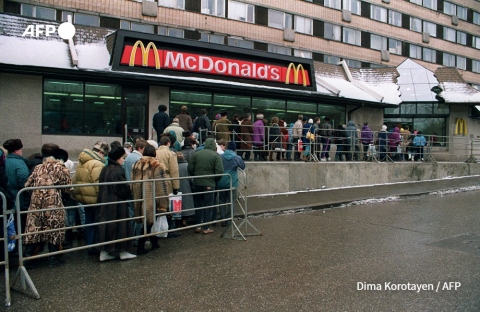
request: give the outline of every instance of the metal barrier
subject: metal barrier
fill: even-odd
[[[75,209],[79,206],[70,206],[55,208],[20,211],[19,200],[23,193],[36,190],[55,189],[74,188],[92,186],[103,186],[121,184],[127,184],[132,185],[138,183],[142,183],[142,198],[138,199],[118,200],[120,201],[92,204],[88,205],[82,204],[85,207],[95,207],[112,204],[119,204],[139,202],[144,202],[143,209],[143,216],[100,222],[95,221],[94,223],[86,224],[79,226],[65,226],[58,228],[33,232],[29,232],[28,235],[64,231],[71,229],[94,227],[104,224],[108,224],[136,220],[142,220],[144,225],[143,230],[143,235],[133,235],[129,237],[81,246],[73,248],[26,257],[23,256],[23,237],[27,236],[27,233],[18,233],[16,237],[18,242],[19,256],[19,267],[11,286],[13,290],[18,279],[20,279],[20,285],[24,293],[29,288],[36,299],[40,299],[40,295],[27,271],[25,265],[25,261],[63,254],[132,240],[139,238],[152,236],[164,233],[168,233],[228,221],[229,225],[221,237],[246,240],[245,235],[240,231],[240,227],[236,225],[234,218],[234,204],[232,181],[229,174],[219,174],[214,175],[193,176],[173,178],[142,180],[117,182],[81,184],[50,186],[34,187],[24,188],[17,194],[16,203],[16,216],[18,228],[21,229],[21,215],[49,211]],[[211,206],[197,207],[181,211],[194,211],[206,209],[210,209],[225,206],[230,207],[230,217],[217,219],[197,224],[174,229],[170,229],[166,231],[152,231],[147,234],[147,213],[145,187],[147,183],[151,183],[153,188],[153,198],[151,198],[153,205],[153,213],[154,219],[159,216],[165,216],[174,214],[179,212],[170,211],[157,213],[156,208],[156,199],[163,198],[170,198],[168,195],[159,197],[155,196],[155,181],[167,181],[189,179],[215,178],[226,176],[230,179],[230,188],[226,189],[187,193],[182,195],[190,195],[212,193],[218,194],[219,192],[230,191],[230,202],[222,204],[215,203]],[[8,274],[8,255],[7,244],[5,244],[6,266],[5,272],[6,276],[6,283],[7,295],[6,304],[10,306],[10,286]],[[245,212],[242,224],[246,221],[247,215],[245,210],[241,210]],[[4,228],[6,231],[6,215],[4,212]],[[227,231],[231,231],[231,237],[224,235]],[[1,194],[5,208],[6,204],[5,197]]]
[[[478,160],[476,156],[480,156],[480,139],[471,137],[470,150],[470,155],[468,159],[465,161],[468,163],[478,163]]]
[[[7,210],[7,203],[5,195],[0,191],[0,198],[2,202],[2,206],[3,210],[2,212],[3,224],[4,235],[0,239],[3,243],[4,247],[3,254],[4,252],[4,260],[0,262],[0,265],[4,265],[5,267],[5,306],[9,307],[11,305],[10,282],[10,273],[8,245],[8,239],[7,241],[8,233],[7,224],[9,215],[13,214],[13,210]]]
[[[322,129],[318,128],[314,130],[315,140],[305,140],[304,128],[302,128],[303,139],[300,143],[298,138],[292,139],[293,127],[280,127],[282,133],[271,135],[271,129],[278,127],[253,125],[241,125],[231,131],[225,132],[218,131],[217,127],[226,125],[216,125],[212,134],[228,137],[230,141],[250,147],[246,149],[237,147],[237,154],[246,155],[245,160],[288,160],[303,160],[307,161],[332,160],[339,161],[343,160],[366,161],[384,161],[388,162],[410,160],[417,157],[426,162],[436,162],[436,158],[440,158],[445,161],[463,161],[472,154],[470,146],[477,146],[470,142],[471,138],[457,135],[453,136],[424,135],[426,145],[422,149],[412,144],[415,134],[407,133],[398,133],[399,139],[392,138],[392,132],[386,132],[386,139],[379,138],[380,131],[369,131],[374,137],[370,140],[361,138],[362,130],[356,129],[356,137],[351,135],[353,130],[337,129],[331,129],[333,136],[320,136]],[[254,140],[253,131],[244,132],[250,128],[261,128],[260,140]],[[290,134],[287,139],[283,129]],[[243,132],[236,131],[241,127],[243,128]],[[300,149],[306,145],[308,150]]]

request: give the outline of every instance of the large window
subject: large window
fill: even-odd
[[[213,115],[217,115],[224,111],[228,111],[228,117],[232,118],[234,114],[243,115],[251,112],[251,96],[244,96],[225,94],[219,94],[215,93],[213,96]]]
[[[445,0],[444,5],[443,12],[448,15],[456,15],[456,5],[450,2],[446,1]]]
[[[409,56],[412,58],[418,59],[422,59],[422,47],[411,44],[410,47]]]
[[[295,16],[295,31],[301,33],[311,35],[313,34],[313,20],[310,18],[308,18],[300,16]]]
[[[233,46],[245,48],[250,49],[254,49],[254,42],[252,41],[245,40],[241,38],[231,37],[229,37],[228,40],[228,45]]]
[[[298,115],[301,114],[308,119],[312,118],[312,119],[317,116],[317,107],[316,103],[296,101],[287,101],[287,113],[286,118],[287,122],[296,122],[298,119]]]
[[[457,63],[456,61],[456,67],[459,69],[466,70],[466,58],[461,56],[457,56],[456,59]]]
[[[372,34],[370,38],[371,42],[370,47],[371,49],[380,50],[387,50],[387,38],[381,36],[375,35]]]
[[[443,63],[441,63],[445,66],[448,66],[455,67],[455,55],[450,54],[446,53],[443,53]]]
[[[359,46],[361,45],[361,33],[359,30],[355,30],[348,28],[343,27],[343,42]]]
[[[102,135],[120,135],[122,132],[121,121],[121,86],[112,84],[86,83],[79,81],[72,81],[44,79],[44,88],[42,125],[43,133],[95,134]]]
[[[30,17],[34,17],[42,19],[55,20],[56,18],[56,10],[54,9],[47,8],[30,5],[25,4],[21,4],[21,15]]]
[[[437,27],[435,23],[427,22],[428,21],[423,21],[423,31],[429,33],[431,37],[436,37],[436,35]]]
[[[185,0],[158,0],[158,5],[161,6],[173,8],[180,9],[185,9]]]
[[[191,116],[199,116],[202,114],[200,112],[202,108],[205,108],[207,112],[207,116],[211,117],[215,116],[212,112],[212,101],[213,97],[212,93],[208,92],[191,91],[177,90],[172,89],[170,93],[170,104],[169,115],[173,118],[172,116],[176,116],[180,111],[181,106],[186,105]]]
[[[259,113],[263,114],[265,119],[267,119],[269,124],[272,117],[277,117],[283,120],[285,119],[285,100],[281,99],[264,98],[256,97],[252,97],[252,108],[253,116]]]
[[[357,0],[343,0],[343,9],[346,10],[351,11],[352,14],[359,15],[361,14],[361,1]]]
[[[452,29],[453,28],[444,27],[443,30],[443,37],[444,39],[452,42],[456,42],[456,30]]]
[[[437,0],[423,0],[423,6],[425,7],[436,11],[437,9]]]
[[[422,20],[418,18],[416,18],[410,17],[410,30],[417,32],[422,32]]]
[[[387,9],[373,5],[371,5],[371,13],[370,18],[379,21],[387,23]]]
[[[201,11],[202,13],[216,16],[225,17],[225,0],[202,0],[201,3]]]
[[[269,44],[268,47],[268,52],[269,52],[286,55],[292,55],[292,49],[288,47],[280,46]]]
[[[302,50],[294,49],[294,56],[303,58],[312,59],[312,52]]]
[[[181,38],[184,38],[184,30],[182,29],[167,27],[162,26],[158,26],[158,34],[166,36]]]
[[[329,39],[337,41],[340,41],[341,39],[341,28],[339,25],[335,25],[327,23],[325,23],[324,26],[324,37],[325,39]]]
[[[473,36],[472,41],[472,47],[479,49],[480,49],[480,37]]]
[[[402,54],[402,42],[398,40],[393,39],[389,39],[389,49],[390,53],[400,55]]]
[[[99,16],[84,14],[79,13],[75,13],[74,16],[74,23],[77,24],[82,25],[99,27],[100,25],[100,18]]]
[[[472,60],[472,71],[476,73],[480,73],[480,61],[476,60]]]
[[[324,6],[327,7],[336,9],[341,10],[341,0],[324,0]]]
[[[292,28],[292,15],[279,11],[269,9],[268,12],[268,26],[270,27],[282,29],[287,28]]]
[[[333,56],[329,55],[325,55],[324,58],[324,63],[332,64],[336,65],[341,61],[340,57]]]
[[[254,6],[249,4],[229,0],[228,14],[228,18],[231,19],[247,22],[252,23],[254,23]]]
[[[425,48],[423,48],[423,60],[428,62],[435,63],[436,63],[436,51],[431,49]]]
[[[389,24],[400,27],[402,27],[402,14],[398,12],[390,10],[389,11]]]
[[[128,23],[129,23],[132,31],[135,31],[149,33],[153,34],[154,32],[154,25],[142,24],[141,23],[127,22]],[[124,22],[123,20],[122,22]]]
[[[457,35],[456,42],[463,45],[466,45],[467,37],[466,33],[459,31],[457,31]]]
[[[201,33],[201,37],[200,41],[214,43],[221,44],[225,44],[225,36],[221,35],[212,34],[208,33]]]
[[[474,11],[473,14],[473,23],[477,25],[480,25],[480,13]]]

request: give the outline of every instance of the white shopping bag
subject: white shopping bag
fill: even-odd
[[[163,216],[157,216],[155,221],[153,225],[152,226],[151,231],[152,233],[156,233],[161,232],[168,231],[168,224],[167,219],[165,215],[161,215]],[[157,234],[156,236],[166,238],[168,234],[168,233],[164,232],[166,233]]]

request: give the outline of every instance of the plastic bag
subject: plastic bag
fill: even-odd
[[[153,225],[152,224],[151,232],[156,233],[161,232],[168,231],[168,224],[167,219],[165,215],[161,215],[163,216],[157,216],[155,221]],[[162,238],[162,237],[165,238],[167,237],[168,233],[164,232],[166,233],[157,234],[156,236]]]
[[[14,218],[11,214],[7,222],[7,228],[8,246],[8,250],[9,252],[14,250],[15,248],[16,242],[15,238],[16,234]]]
[[[177,195],[171,194],[169,194],[169,202],[170,212],[174,212],[176,213],[172,213],[172,219],[175,220],[179,220],[181,219],[182,199],[182,192],[178,192]]]

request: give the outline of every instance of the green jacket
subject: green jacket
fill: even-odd
[[[14,154],[8,154],[5,161],[6,169],[6,174],[8,178],[8,187],[15,197],[15,201],[18,193],[21,189],[25,187],[25,184],[30,174],[29,170],[26,164],[26,159],[18,155]],[[24,192],[22,197],[20,199],[20,207],[22,211],[28,209],[29,203],[28,199],[30,195],[28,192]]]
[[[205,147],[204,149],[194,153],[193,157],[190,160],[188,166],[188,171],[191,176],[197,176],[219,174],[224,174],[224,169],[222,161],[220,155],[216,153],[216,147],[215,140],[209,137],[205,142]],[[217,182],[221,179],[221,176],[217,177],[212,177],[200,178],[194,179],[194,185],[200,186],[204,186],[215,187]]]

